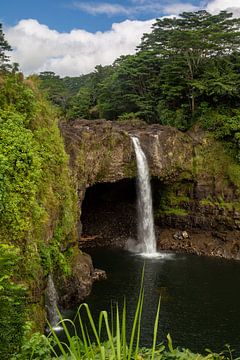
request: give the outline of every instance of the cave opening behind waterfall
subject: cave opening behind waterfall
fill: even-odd
[[[87,246],[103,245],[124,246],[128,239],[137,239],[137,189],[136,178],[131,179],[125,179],[112,183],[98,183],[86,189],[86,191],[82,206],[81,218],[82,228],[82,232],[81,241],[82,245]],[[155,209],[158,207],[159,199],[161,196],[162,183],[154,177],[151,182],[153,197],[153,202]]]
[[[82,229],[82,240],[86,239],[86,245],[90,245],[88,240],[94,240],[93,243],[97,240],[98,245],[103,245],[112,244],[118,246],[123,246],[125,242],[128,238],[136,238],[137,234],[136,195],[136,179],[124,179],[113,183],[99,183],[87,188],[82,206],[82,213],[81,217]]]

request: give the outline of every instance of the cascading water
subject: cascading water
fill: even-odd
[[[137,198],[138,220],[138,238],[142,246],[142,250],[145,255],[150,256],[155,256],[159,253],[156,252],[156,240],[154,226],[151,190],[149,172],[148,163],[145,155],[141,147],[140,140],[136,137],[131,137],[133,143],[136,156],[138,173],[138,189]]]
[[[48,320],[50,324],[54,329],[55,330],[59,328],[59,329],[61,328],[56,326],[59,321],[59,317],[57,313],[58,297],[58,296],[54,283],[53,279],[51,274],[48,275],[47,286],[45,296],[45,304],[47,309],[48,319]]]

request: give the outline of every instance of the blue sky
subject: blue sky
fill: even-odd
[[[53,71],[62,76],[78,76],[93,71],[96,64],[108,65],[121,55],[132,54],[136,51],[136,46],[140,43],[143,33],[150,32],[152,24],[157,17],[166,16],[175,16],[184,11],[196,11],[200,9],[205,9],[213,14],[223,10],[232,11],[236,16],[240,16],[240,0],[88,0],[0,0],[2,2],[0,10],[0,21],[3,25],[6,38],[13,49],[11,53],[12,61],[18,62],[22,71],[26,75],[48,70]]]
[[[90,32],[101,31],[105,31],[111,28],[112,22],[121,22],[126,19],[132,19],[145,20],[155,18],[170,12],[166,8],[176,4],[198,6],[204,5],[204,2],[200,0],[184,0],[180,1],[162,0],[108,0],[104,1],[98,0],[89,1],[59,0],[41,0],[37,1],[31,0],[2,0],[0,16],[1,21],[7,26],[14,26],[22,19],[26,19],[30,18],[35,19],[44,24],[61,32],[67,32],[74,28],[82,28]]]

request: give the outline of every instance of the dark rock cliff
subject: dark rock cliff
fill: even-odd
[[[136,165],[135,156],[130,136],[137,136],[148,159],[151,174],[154,198],[155,220],[159,235],[159,247],[184,250],[207,254],[227,257],[240,258],[238,251],[240,247],[240,202],[239,195],[240,183],[238,175],[240,171],[239,166],[233,160],[221,143],[217,142],[197,127],[189,133],[183,133],[173,128],[159,125],[148,125],[139,121],[123,123],[100,120],[94,121],[76,120],[70,123],[61,123],[61,129],[65,142],[66,149],[70,156],[70,165],[73,171],[75,184],[78,194],[80,213],[85,194],[87,189],[97,184],[106,183],[116,183],[122,180],[136,178]],[[180,241],[173,237],[176,231],[187,230],[190,236],[187,240]],[[132,217],[125,206],[126,218]],[[82,232],[82,225],[79,221],[79,236]],[[102,223],[107,219],[103,216]],[[95,211],[93,206],[91,213]],[[128,235],[132,236],[131,230]]]

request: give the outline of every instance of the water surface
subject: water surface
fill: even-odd
[[[111,300],[121,305],[125,296],[127,300],[128,318],[130,324],[132,320],[138,295],[142,269],[145,261],[145,278],[144,282],[145,294],[145,302],[142,323],[142,333],[141,346],[151,346],[152,332],[159,294],[162,296],[158,341],[166,340],[166,335],[170,332],[174,345],[189,348],[193,351],[203,352],[206,347],[214,351],[221,351],[227,343],[240,354],[240,262],[188,255],[174,254],[162,258],[150,259],[137,256],[125,251],[101,248],[88,250],[93,258],[94,266],[106,270],[109,279],[94,284],[92,293],[87,300],[95,316],[102,310],[110,310]]]

